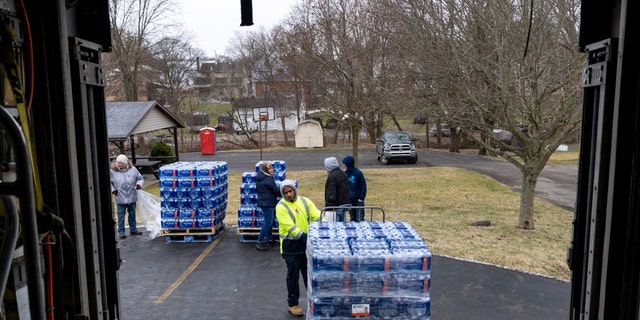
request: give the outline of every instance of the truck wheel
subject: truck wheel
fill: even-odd
[[[407,161],[409,164],[413,164],[417,163],[417,159],[418,161],[417,157],[415,158],[410,159]]]
[[[387,165],[391,162],[388,160],[390,159],[386,158],[383,154],[380,159],[382,163],[382,164]]]

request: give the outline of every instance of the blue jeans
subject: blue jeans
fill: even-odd
[[[286,283],[287,287],[287,301],[289,307],[294,306],[299,304],[300,291],[299,284],[299,278],[302,274],[305,288],[307,288],[307,259],[305,253],[298,254],[281,254],[286,263],[287,267]]]
[[[350,220],[354,222],[359,222],[364,221],[364,209],[362,208],[352,208],[349,210],[350,216]],[[362,202],[358,202],[357,198],[356,200],[352,200],[352,207],[363,207],[365,206],[364,201]]]
[[[260,233],[258,237],[258,243],[262,243],[269,242],[273,241],[273,226],[275,215],[275,207],[260,207],[264,215],[264,223],[262,226]]]
[[[336,217],[336,221],[339,222],[345,221],[345,209],[334,209],[334,210]]]
[[[125,215],[128,211],[128,221],[131,233],[137,230],[136,223],[136,202],[128,204],[117,204],[118,226],[118,233],[122,235],[125,231],[125,225],[124,223]]]

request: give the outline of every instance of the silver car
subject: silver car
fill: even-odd
[[[388,132],[384,132],[381,137],[376,140],[376,147],[377,159],[386,165],[393,161],[399,160],[400,161],[404,161],[411,164],[415,164],[418,158],[414,142],[416,139],[410,137],[408,133],[400,131],[390,131]]]

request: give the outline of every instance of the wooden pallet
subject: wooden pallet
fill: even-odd
[[[257,242],[259,234],[260,234],[261,228],[239,228],[238,227],[237,232],[240,236],[240,241],[243,242]],[[273,235],[274,239],[278,239],[279,237],[278,228],[273,228]]]
[[[161,229],[161,236],[170,235],[205,235],[214,234],[224,228],[224,224],[220,224],[212,228],[169,228]]]
[[[239,228],[241,227],[237,228],[237,233],[240,234],[254,234],[259,235],[261,228]],[[272,229],[274,234],[278,234],[279,231],[278,228],[274,228]]]
[[[165,243],[179,242],[183,243],[200,242],[211,242],[217,238],[221,234],[224,229],[224,224],[220,224],[214,228],[181,229],[161,229],[161,235],[165,237]]]

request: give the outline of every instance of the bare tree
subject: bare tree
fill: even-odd
[[[114,67],[107,75],[120,79],[114,80],[108,79],[109,83],[120,84],[122,88],[122,95],[126,101],[138,101],[141,67],[149,56],[149,47],[162,31],[166,31],[170,26],[165,17],[170,13],[173,6],[173,0],[109,0],[109,6],[111,21],[112,51],[109,55],[108,59]]]
[[[150,48],[151,60],[149,64],[150,74],[147,83],[148,98],[159,102],[172,110],[175,115],[187,125],[186,130],[180,130],[181,147],[193,148],[194,139],[185,139],[185,135],[194,135],[194,126],[202,125],[192,123],[197,113],[201,111],[193,87],[197,73],[197,62],[199,57],[204,56],[203,50],[191,47],[190,37],[183,35],[169,36],[161,38],[155,45]]]
[[[375,2],[364,0],[353,1],[347,0],[334,0],[326,1],[312,0],[306,2],[299,8],[296,39],[297,45],[307,57],[315,61],[320,70],[312,77],[314,84],[310,89],[310,95],[324,98],[324,105],[346,123],[351,133],[352,151],[353,155],[357,160],[361,127],[373,128],[369,135],[375,135],[376,122],[388,105],[384,86],[389,84],[388,76],[393,65],[390,59],[390,50],[385,33],[376,31],[384,30],[385,21],[375,14]]]
[[[497,0],[487,1],[453,1],[437,2],[417,0],[389,0],[387,8],[396,12],[408,33],[414,36],[414,43],[405,47],[420,58],[415,60],[422,71],[430,70],[424,78],[431,79],[438,101],[439,113],[451,126],[468,129],[465,134],[491,152],[506,159],[520,170],[522,175],[522,186],[518,225],[522,229],[534,230],[534,195],[538,176],[553,152],[578,129],[581,119],[580,69],[584,60],[577,51],[579,2],[570,0],[519,2]],[[514,138],[508,143],[499,140],[492,131],[497,125],[511,132]],[[470,128],[480,129],[481,135],[475,134]]]
[[[154,78],[148,81],[152,83],[154,99],[166,105],[177,108],[180,108],[185,99],[191,96],[190,92],[197,74],[196,70],[198,58],[204,55],[203,51],[199,49],[191,47],[190,42],[188,37],[180,36],[178,37],[164,37],[157,42],[151,49],[152,60],[150,64],[151,69],[157,74]]]

